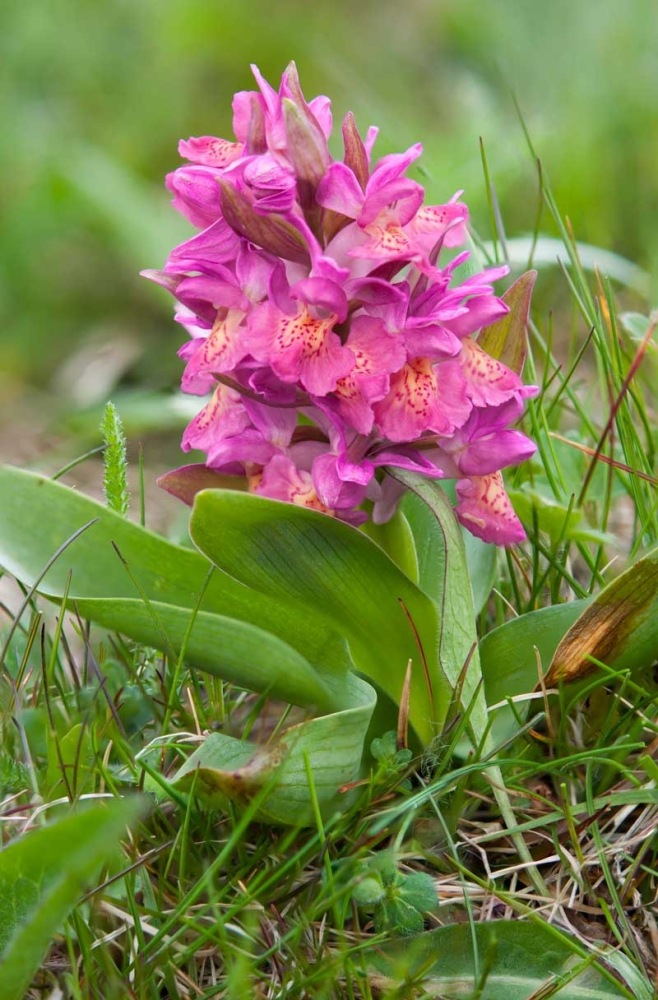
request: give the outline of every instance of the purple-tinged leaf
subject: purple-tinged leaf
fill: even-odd
[[[527,351],[527,327],[531,296],[537,273],[533,269],[520,276],[506,291],[502,298],[510,311],[492,324],[482,329],[477,341],[480,348],[518,374],[522,372]]]
[[[225,488],[243,490],[247,490],[247,480],[242,477],[222,474],[202,463],[187,465],[165,473],[157,479],[157,485],[189,506],[193,506],[195,496],[200,490]]]

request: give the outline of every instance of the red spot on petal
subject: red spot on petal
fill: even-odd
[[[468,383],[468,393],[474,404],[479,406],[496,405],[510,398],[522,385],[521,380],[513,371],[487,353],[471,339],[465,339],[462,344],[463,350],[460,360]]]
[[[284,316],[278,321],[274,344],[277,351],[284,352],[297,345],[301,347],[302,356],[306,359],[310,359],[320,354],[325,346],[325,341],[337,320],[335,314],[323,320],[313,317],[304,305],[296,317]]]
[[[366,227],[366,231],[371,238],[369,248],[386,254],[401,255],[410,252],[411,244],[405,232],[397,223],[390,222],[385,225],[372,224]]]

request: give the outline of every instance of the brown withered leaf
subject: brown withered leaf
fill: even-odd
[[[658,661],[658,547],[628,569],[604,589],[585,610],[565,635],[558,646],[544,681],[549,687],[561,682],[579,680],[596,669],[595,660],[617,669],[640,669]]]

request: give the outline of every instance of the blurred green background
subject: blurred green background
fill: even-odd
[[[253,87],[248,64],[255,61],[275,86],[288,60],[296,59],[306,96],[326,93],[333,99],[335,121],[351,108],[361,127],[380,125],[379,153],[400,149],[419,139],[424,142],[423,177],[431,200],[444,200],[463,187],[478,231],[489,237],[489,215],[479,145],[482,136],[508,236],[531,232],[537,213],[537,167],[527,147],[515,108],[517,102],[563,213],[571,218],[578,239],[621,253],[655,274],[658,255],[658,9],[654,0],[575,2],[571,0],[376,0],[317,2],[298,0],[224,2],[205,0],[12,0],[4,12],[0,54],[3,110],[0,322],[2,418],[9,421],[14,405],[35,387],[69,411],[99,402],[118,385],[156,391],[176,385],[181,367],[175,353],[184,336],[171,320],[171,305],[163,292],[137,276],[140,268],[161,266],[171,246],[191,231],[170,207],[162,176],[177,165],[177,139],[197,134],[230,135],[230,102],[233,91]],[[554,231],[544,212],[542,231]]]

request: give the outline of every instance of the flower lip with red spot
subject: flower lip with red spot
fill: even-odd
[[[239,158],[244,154],[244,145],[219,138],[207,136],[201,137],[191,137],[187,140],[180,140],[178,148],[180,156],[195,164],[223,169]]]
[[[318,316],[333,316],[336,323],[342,323],[347,318],[348,304],[345,292],[335,282],[319,277],[309,277],[296,283],[290,290],[291,298],[312,307]]]
[[[338,335],[332,332],[338,317],[334,315],[322,318],[312,315],[306,303],[301,302],[296,313],[291,315],[282,312],[272,302],[266,302],[254,308],[251,314],[245,340],[251,354],[258,360],[270,366],[275,374],[284,382],[299,383],[311,394],[323,396],[334,389],[338,380],[349,373],[354,363],[354,357],[351,351],[342,344]]]
[[[441,205],[422,206],[409,222],[409,232],[414,244],[429,254],[440,239],[445,247],[453,247],[460,246],[466,239],[466,227],[469,215],[467,206],[457,200],[461,191],[449,203]]]
[[[184,392],[203,393],[211,390],[215,382],[214,374],[232,371],[244,358],[248,353],[240,333],[245,313],[238,309],[228,309],[223,317],[217,319],[207,338],[197,342],[197,348],[189,359],[183,375],[181,386]]]
[[[500,471],[487,476],[459,480],[456,485],[458,501],[455,511],[460,521],[471,533],[485,541],[501,545],[517,544],[525,540],[525,532],[513,508],[510,500],[505,490]]]
[[[536,386],[525,385],[517,374],[482,349],[473,340],[464,340],[462,346],[461,362],[468,386],[467,391],[469,397],[475,406],[484,407],[496,407],[515,396],[518,400],[536,395],[539,390]]]
[[[395,210],[384,209],[380,213],[376,220],[363,228],[368,239],[353,246],[348,252],[349,256],[374,260],[410,260],[414,255],[414,247],[409,237],[400,223]]]
[[[374,420],[372,404],[386,398],[390,387],[390,376],[405,364],[406,354],[402,340],[388,334],[383,320],[360,313],[352,320],[347,345],[353,353],[355,360],[352,370],[338,381],[333,393],[339,415],[361,434],[367,435],[371,432]]]
[[[390,391],[386,398],[374,405],[376,425],[383,436],[393,442],[412,442],[425,433],[450,434],[459,426],[465,422],[472,408],[466,396],[466,382],[458,362],[447,361],[434,365],[429,358],[418,357],[407,362],[403,368],[391,377]]]
[[[235,391],[220,384],[216,388],[210,400],[189,424],[184,433],[182,443],[183,452],[195,449],[210,451],[217,440],[240,433],[250,426],[251,422],[240,395]]]

